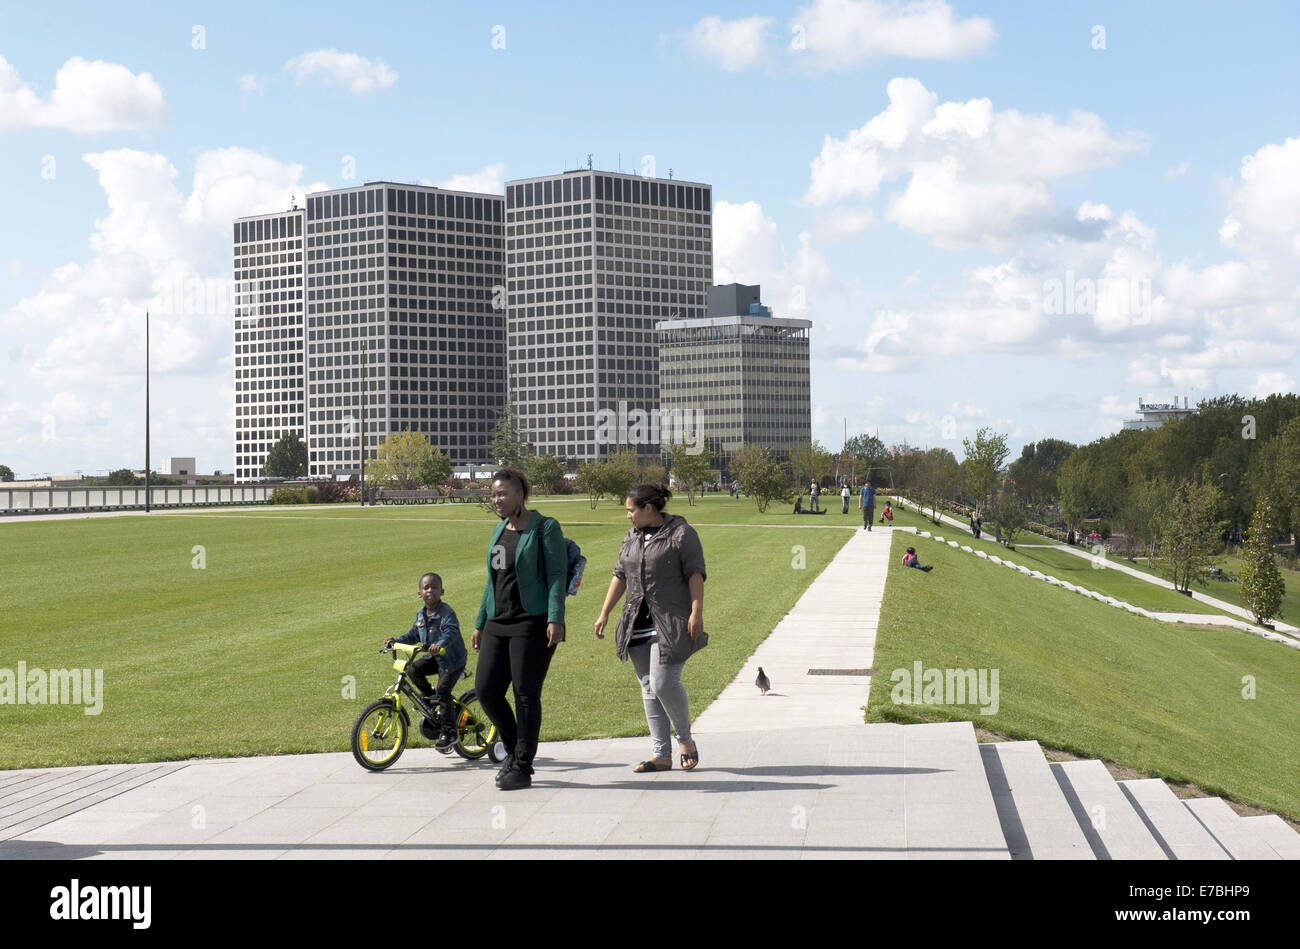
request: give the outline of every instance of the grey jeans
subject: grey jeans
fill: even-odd
[[[644,708],[651,736],[654,756],[672,761],[669,724],[676,733],[680,742],[691,742],[690,719],[687,693],[681,681],[681,674],[685,663],[665,664],[659,663],[659,644],[655,642],[645,645],[636,645],[628,647],[628,654],[642,688]]]

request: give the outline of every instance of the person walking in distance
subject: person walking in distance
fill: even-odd
[[[875,501],[875,489],[869,480],[864,484],[859,493],[859,505],[863,513],[864,529],[871,531],[874,517]]]
[[[850,489],[846,481],[842,486],[841,490],[842,504],[842,514],[847,514],[849,510]]]

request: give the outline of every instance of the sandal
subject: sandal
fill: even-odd
[[[657,763],[654,759],[641,762],[634,769],[634,773],[642,773],[664,771],[671,770],[671,763],[665,765]]]
[[[698,746],[695,750],[688,752],[682,751],[680,756],[681,760],[681,766],[682,770],[690,770],[696,767],[699,761]]]

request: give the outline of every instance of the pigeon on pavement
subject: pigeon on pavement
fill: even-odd
[[[771,684],[768,678],[763,671],[761,666],[758,670],[758,675],[755,682],[756,686],[760,689],[762,695],[766,695],[771,688]]]

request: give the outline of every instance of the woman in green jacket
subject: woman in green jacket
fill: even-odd
[[[564,606],[567,554],[559,522],[524,508],[530,490],[526,477],[518,469],[507,468],[494,474],[490,500],[502,522],[494,531],[488,551],[488,575],[470,646],[480,654],[474,687],[484,710],[493,721],[509,754],[497,778],[497,786],[505,790],[530,787],[541,724],[541,691],[556,645],[564,639]],[[506,700],[506,687],[513,686],[515,711]]]

